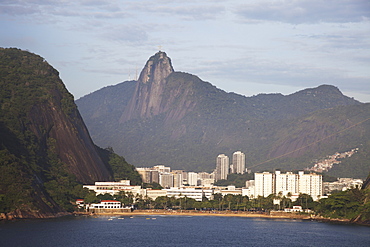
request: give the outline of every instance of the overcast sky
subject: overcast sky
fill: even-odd
[[[135,71],[140,72],[148,58],[157,52],[161,48],[171,59],[175,70],[191,73],[227,92],[234,92],[248,96],[264,93],[277,93],[290,94],[305,88],[311,88],[323,84],[335,85],[346,95],[364,102],[370,102],[370,0],[208,0],[152,0],[148,1],[92,0],[0,0],[0,47],[15,47],[35,53],[43,57],[60,72],[60,76],[75,99],[109,85],[114,85],[126,80],[135,78]]]

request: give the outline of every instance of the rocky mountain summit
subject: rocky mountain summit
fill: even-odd
[[[170,58],[163,52],[158,52],[148,60],[145,66],[141,72],[133,95],[127,107],[120,118],[120,122],[122,123],[128,120],[134,119],[147,118],[160,114],[166,110],[166,105],[170,104],[171,102],[162,98],[162,94],[163,94],[168,82],[166,79],[174,70],[172,66]]]

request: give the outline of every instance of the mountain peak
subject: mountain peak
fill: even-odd
[[[318,93],[322,93],[337,94],[343,95],[341,91],[340,91],[338,87],[331,85],[324,84],[314,88],[309,88],[304,91],[310,91]]]
[[[141,71],[139,79],[139,82],[145,83],[145,84],[149,82],[157,82],[157,83],[164,79],[175,70],[172,68],[171,60],[167,55],[165,52],[159,51],[154,55],[150,57],[142,71]]]
[[[289,97],[305,97],[315,101],[322,101],[325,105],[320,107],[325,108],[329,108],[334,107],[340,105],[347,105],[360,104],[360,102],[352,98],[346,96],[340,91],[338,87],[331,85],[324,84],[314,88],[308,88],[297,92],[288,96]]]
[[[155,55],[151,56],[142,70],[133,95],[129,103],[127,108],[124,113],[120,118],[120,122],[124,122],[131,119],[140,118],[148,118],[158,114],[161,112],[162,95],[165,89],[167,83],[166,79],[170,74],[174,72],[170,59],[165,52],[159,51]]]

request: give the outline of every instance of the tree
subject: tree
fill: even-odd
[[[119,191],[119,192],[115,197],[116,200],[120,201],[123,205],[127,206],[132,205],[134,201],[134,197],[132,193],[130,192],[127,193],[123,191]]]
[[[98,196],[96,197],[100,200],[113,200],[114,198],[111,194],[107,193],[103,194],[96,195]]]
[[[369,205],[368,200],[365,199],[369,197],[369,190],[360,190],[357,188],[343,191],[330,195],[328,198],[320,199],[318,204],[314,210],[324,216],[331,217],[352,219],[358,216],[364,217],[366,219],[369,214]]]
[[[154,208],[161,209],[167,209],[169,204],[169,198],[166,196],[159,196],[161,197],[157,197],[153,203],[154,207]]]
[[[84,201],[85,204],[98,203],[99,201],[98,197],[97,197],[95,192],[91,190],[89,190],[85,188],[85,196],[83,197]]]
[[[302,209],[314,209],[316,205],[316,204],[313,200],[311,196],[307,194],[300,194],[298,198],[293,204],[295,206],[302,206]]]

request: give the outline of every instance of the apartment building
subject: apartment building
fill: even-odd
[[[322,176],[315,173],[306,174],[305,175],[303,171],[299,171],[297,175],[291,172],[283,173],[282,174],[279,170],[274,173],[265,172],[261,173],[255,173],[255,188],[254,196],[262,196],[266,197],[272,194],[286,196],[289,194],[294,197],[296,197],[301,193],[307,194],[311,196],[314,200],[318,200],[322,195]]]
[[[236,151],[238,152],[234,152],[233,155],[232,161],[234,173],[243,174],[244,174],[245,170],[245,154],[240,151]]]
[[[229,157],[224,154],[219,154],[216,160],[215,180],[227,179],[227,177],[229,173],[230,166],[229,165]]]

